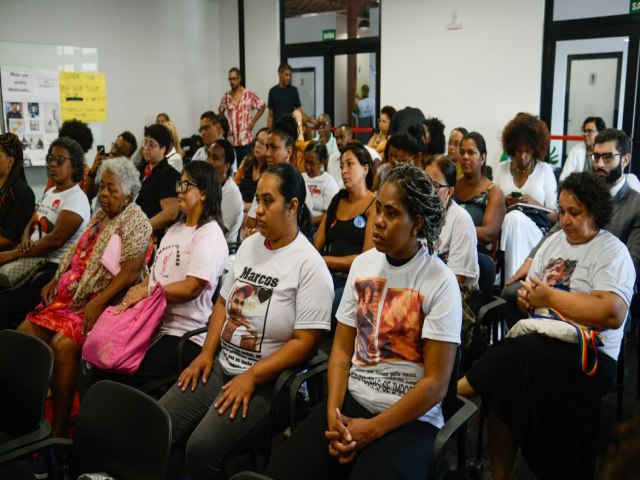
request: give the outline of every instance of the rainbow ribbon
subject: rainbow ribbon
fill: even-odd
[[[580,361],[582,370],[587,376],[592,377],[596,374],[598,367],[598,347],[605,345],[600,335],[599,331],[589,327],[586,328],[574,322],[555,309],[547,308],[552,316],[543,316],[531,311],[531,316],[535,318],[543,318],[563,321],[574,327],[576,331],[578,340],[578,345],[580,349]],[[588,354],[590,344],[594,348],[594,359],[591,366],[589,366]]]

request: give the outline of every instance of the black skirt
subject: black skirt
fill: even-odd
[[[475,364],[467,376],[469,383],[501,420],[511,429],[531,471],[540,479],[584,479],[593,478],[597,451],[597,437],[599,425],[600,399],[611,387],[616,378],[616,361],[602,353],[598,354],[599,365],[597,373],[592,377],[588,377],[581,368],[578,344],[571,344],[537,334],[529,334],[503,341],[488,350]]]

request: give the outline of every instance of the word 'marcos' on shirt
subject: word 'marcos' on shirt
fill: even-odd
[[[244,267],[243,273],[241,274],[240,278],[247,281],[255,284],[259,284],[270,287],[275,288],[279,284],[279,279],[266,275],[255,272],[249,267]]]

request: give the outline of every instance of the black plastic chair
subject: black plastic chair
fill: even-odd
[[[105,380],[95,384],[86,393],[75,425],[74,440],[58,438],[44,440],[14,452],[21,456],[34,451],[50,448],[54,445],[71,445],[69,468],[69,477],[74,479],[84,473],[104,472],[116,478],[126,480],[156,480],[164,477],[166,464],[171,442],[171,427],[168,412],[151,397],[131,387],[118,383]],[[49,471],[55,476],[57,472]]]
[[[427,479],[429,480],[437,478],[438,470],[438,466],[441,461],[444,448],[451,438],[455,435],[457,442],[457,463],[456,474],[463,478],[466,470],[466,425],[468,420],[474,415],[477,410],[477,406],[469,400],[457,395],[457,382],[461,355],[460,348],[458,348],[456,354],[454,366],[448,387],[447,393],[442,403],[442,410],[445,423],[438,433],[433,444],[428,470]]]
[[[48,437],[51,430],[49,423],[44,419],[45,403],[51,378],[54,358],[51,348],[41,340],[27,334],[11,330],[0,331],[0,393],[0,449],[0,464],[18,457],[9,455],[13,452]]]

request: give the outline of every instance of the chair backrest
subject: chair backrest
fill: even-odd
[[[478,253],[479,274],[478,287],[485,295],[489,297],[493,295],[493,288],[496,274],[495,265],[492,258],[488,255],[483,253]]]
[[[165,476],[165,468],[171,441],[171,428],[169,415],[166,409],[149,396],[131,387],[106,380],[95,384],[85,393],[76,424],[74,441],[71,459],[71,467],[72,479],[83,473],[106,472],[118,479],[154,480]]]
[[[31,335],[11,330],[2,330],[0,334],[0,430],[15,437],[37,430],[44,417],[44,408],[52,372],[54,358],[52,350],[45,342]]]
[[[455,414],[459,407],[459,402],[457,396],[457,387],[461,355],[461,349],[459,345],[456,351],[454,364],[446,395],[442,402],[442,409],[445,422]]]

